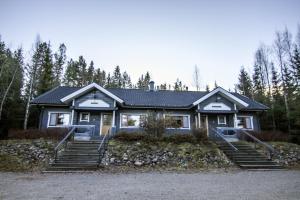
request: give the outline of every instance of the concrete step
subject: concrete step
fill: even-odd
[[[277,163],[272,161],[253,161],[250,160],[246,161],[235,161],[236,163],[242,165],[249,164],[264,165],[277,165]]]
[[[284,168],[280,165],[264,165],[248,164],[244,164],[239,166],[244,169],[282,169]]]

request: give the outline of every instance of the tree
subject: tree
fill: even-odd
[[[287,122],[288,131],[289,133],[291,129],[290,118],[290,109],[288,99],[288,91],[287,84],[285,76],[285,71],[287,72],[285,69],[287,65],[284,59],[285,51],[285,47],[283,35],[279,32],[276,32],[276,38],[274,44],[274,49],[279,65],[281,73],[281,77],[283,89],[284,102],[286,111],[286,116],[288,123]],[[287,40],[286,38],[285,40]]]
[[[167,84],[165,83],[163,84],[161,84],[159,88],[161,89],[159,90],[167,90]]]
[[[1,93],[2,99],[1,97],[0,110],[0,121],[2,118],[3,107],[7,100],[7,98],[13,87],[15,82],[17,82],[17,86],[16,90],[12,91],[11,97],[12,95],[12,100],[16,100],[20,98],[22,83],[23,75],[22,77],[23,63],[23,58],[22,49],[18,49],[11,58],[10,51],[8,51],[8,55],[6,57],[6,61],[4,62],[7,66],[6,71],[6,75],[8,82],[5,83],[8,84],[4,86],[5,82],[1,84],[5,87],[2,97],[2,91]],[[3,70],[6,67],[2,65],[1,69],[3,66]],[[18,95],[13,95],[14,93]]]
[[[113,88],[121,88],[122,86],[122,81],[123,83],[121,71],[119,66],[116,66],[114,70],[112,78],[111,85],[110,87]]]
[[[78,62],[71,59],[70,60],[67,64],[66,71],[64,75],[64,84],[67,86],[78,87],[82,85],[79,83],[80,79],[79,76],[80,72]]]
[[[197,65],[195,65],[194,70],[193,76],[194,84],[195,86],[197,91],[200,91],[200,74],[199,69]]]
[[[252,86],[252,81],[249,74],[245,71],[244,67],[241,67],[241,68],[239,76],[239,83],[237,84],[237,88],[241,94],[246,96],[252,98],[253,95],[251,94],[253,93]]]
[[[63,65],[65,64],[66,60],[66,46],[64,44],[60,44],[58,52],[57,51],[54,55],[55,62],[54,60],[54,66],[53,70],[54,78],[53,84],[54,86],[58,86],[61,85],[61,81],[63,72]]]
[[[297,89],[298,87],[299,89],[300,83],[300,53],[298,47],[295,45],[293,53],[291,60],[291,66],[294,79],[294,81]]]
[[[210,92],[210,90],[209,85],[206,85],[206,92]]]
[[[25,131],[27,128],[29,115],[30,113],[30,103],[33,98],[37,95],[38,75],[41,67],[42,61],[41,41],[40,40],[38,36],[35,43],[35,46],[33,51],[33,55],[31,59],[31,63],[27,65],[26,70],[27,78],[28,80],[25,87],[25,99],[26,103],[25,110],[24,122],[23,127]]]
[[[122,88],[132,88],[131,78],[130,77],[126,71],[125,71],[122,76],[122,80],[121,78],[122,82]]]
[[[99,84],[100,86],[104,87],[106,83],[106,72],[103,70],[102,72],[100,68],[98,68],[95,73],[94,75],[94,79],[95,83]]]
[[[85,59],[84,60],[83,56],[79,56],[78,63],[79,76],[78,79],[78,86],[82,87],[83,86],[87,85],[87,65]]]
[[[86,80],[87,84],[93,83],[91,82],[94,82],[94,72],[95,74],[94,69],[95,71],[94,67],[94,63],[95,62],[91,61],[87,71],[86,77],[87,81]]]
[[[51,89],[52,89],[53,85],[54,76],[53,71],[53,64],[51,48],[50,43],[48,43],[44,42],[40,44],[40,48],[39,49],[42,56],[41,57],[41,63],[38,73],[39,73],[37,85],[37,95],[43,94]]]
[[[149,83],[151,79],[151,77],[148,71],[147,71],[144,76],[143,73],[139,79],[138,78],[137,87],[140,89],[147,89],[149,85]]]

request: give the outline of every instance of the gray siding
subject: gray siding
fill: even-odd
[[[65,108],[59,107],[44,107],[46,108],[42,109],[41,119],[40,123],[40,127],[41,129],[46,128],[47,128],[48,124],[48,118],[49,112],[67,112],[71,113],[71,109],[66,107]]]

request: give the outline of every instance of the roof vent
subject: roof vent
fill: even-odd
[[[154,84],[155,82],[154,81],[150,81],[149,84],[149,91],[154,91]]]

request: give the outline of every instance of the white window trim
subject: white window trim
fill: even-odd
[[[244,128],[241,129],[248,130],[254,130],[253,120],[253,116],[249,115],[237,115],[237,118],[236,118],[238,121],[238,117],[248,117],[249,118],[250,117],[251,124],[251,128],[250,129]],[[236,123],[238,127],[238,123],[236,121]]]
[[[83,122],[89,122],[90,120],[90,113],[88,112],[80,112],[80,120],[78,121]],[[88,114],[88,119],[87,120],[83,120],[82,117],[83,114]]]
[[[165,128],[168,129],[175,129],[186,130],[190,130],[191,128],[190,114],[179,114],[174,113],[170,114],[163,114],[164,120],[166,116],[187,116],[188,118],[188,123],[189,127],[187,128]]]
[[[219,125],[227,125],[227,119],[226,115],[219,115],[217,116],[218,124]],[[224,123],[220,123],[220,117],[223,117],[224,121]]]
[[[122,115],[145,115],[146,119],[148,115],[147,113],[120,113],[120,128],[125,129],[131,129],[129,128],[134,129],[138,129],[142,127],[137,126],[139,127],[135,126],[122,126]]]
[[[70,126],[71,122],[71,112],[67,112],[63,111],[64,112],[56,111],[52,111],[48,112],[47,129],[49,127],[66,127]],[[48,125],[50,124],[50,115],[54,113],[65,114],[69,114],[70,115],[69,120],[69,124],[68,125],[64,125],[52,126]]]

